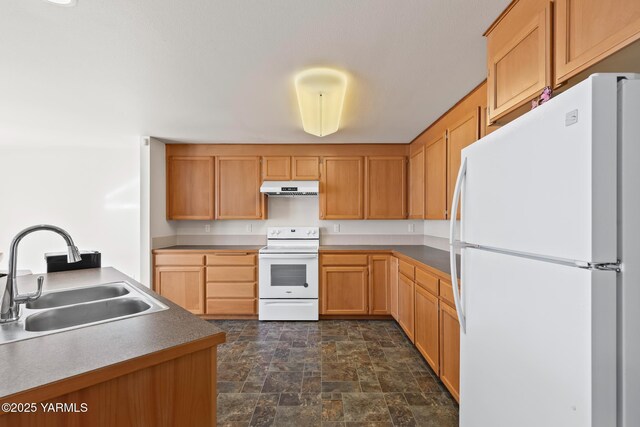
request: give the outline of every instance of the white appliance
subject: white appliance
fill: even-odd
[[[319,227],[267,227],[267,246],[259,250],[259,320],[308,320],[317,321],[319,316],[318,295],[318,282],[319,270],[318,266],[319,232]]]
[[[459,294],[454,249],[451,253],[452,280],[460,326],[460,426],[533,426],[538,427],[639,426],[640,418],[640,74],[597,74],[463,150],[452,210],[461,202],[460,242],[451,246],[461,251],[461,277]],[[455,243],[455,223],[451,222],[451,241]]]
[[[284,197],[294,197],[317,196],[319,191],[319,181],[264,181],[260,188],[261,193],[265,193],[269,196]]]

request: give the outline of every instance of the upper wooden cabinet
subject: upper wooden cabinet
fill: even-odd
[[[214,218],[214,165],[212,157],[172,157],[167,159],[167,219],[174,220],[209,220]]]
[[[323,266],[321,269],[321,314],[332,315],[363,315],[368,314],[368,296],[369,292],[368,273],[368,266]]]
[[[292,180],[320,180],[320,158],[316,156],[294,156],[292,159]]]
[[[363,209],[364,205],[364,184],[363,157],[325,157],[323,161],[323,172],[321,176],[320,201],[320,219],[364,219]]]
[[[448,175],[447,206],[451,206],[457,177],[461,164],[461,151],[466,147],[480,138],[480,121],[479,117],[480,111],[480,107],[472,107],[471,109],[458,111],[456,115],[457,121],[451,124],[447,131],[448,145],[448,166],[447,164]],[[459,212],[456,212],[457,218],[459,218]],[[451,213],[447,216],[451,217],[454,213]]]
[[[636,40],[640,39],[640,0],[618,0],[611,2],[599,0],[555,0],[555,84],[559,84]]]
[[[507,9],[486,32],[487,42],[488,91],[487,95],[488,103],[489,119],[491,123],[508,113],[530,101],[542,92],[545,86],[552,85],[552,4],[547,0],[525,0],[513,2]],[[629,4],[635,0],[628,0]]]
[[[365,219],[402,219],[406,218],[406,206],[407,202],[406,191],[406,167],[407,159],[402,156],[384,157],[366,157],[365,180]]]
[[[318,180],[320,177],[320,159],[316,156],[266,156],[262,158],[262,174],[264,180],[280,181],[293,180]]]
[[[425,164],[424,147],[420,147],[410,155],[409,164],[409,177],[408,181],[409,191],[409,207],[408,218],[424,218],[425,178]]]
[[[262,164],[263,180],[291,180],[291,158],[288,156],[273,157],[275,156],[266,156],[262,158]]]
[[[369,278],[370,282],[369,291],[369,314],[376,315],[385,315],[390,314],[390,267],[391,257],[388,255],[370,255],[369,260],[370,271]]]
[[[425,188],[425,218],[428,219],[442,220],[447,219],[447,148],[446,133],[438,135],[436,139],[426,143],[425,160],[426,169]]]
[[[216,202],[215,207],[217,219],[263,219],[263,197],[260,191],[261,180],[260,157],[239,157],[216,157]]]

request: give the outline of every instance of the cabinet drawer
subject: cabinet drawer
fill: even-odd
[[[415,276],[415,267],[412,265],[404,261],[400,260],[399,263],[399,269],[400,273],[404,274],[404,275],[412,280],[414,280]]]
[[[332,266],[333,265],[347,265],[351,266],[362,265],[368,265],[368,255],[364,254],[327,254],[322,256],[322,265]]]
[[[206,284],[206,298],[256,298],[256,286],[255,282],[210,282]]]
[[[256,314],[256,299],[207,299],[206,306],[206,310],[207,314],[243,314],[247,315]]]
[[[204,264],[204,258],[205,258],[203,254],[155,254],[155,266],[199,266]]]
[[[450,305],[450,306],[455,307],[455,300],[454,300],[452,284],[441,279],[440,284],[439,294],[442,300]]]
[[[215,266],[206,268],[206,278],[207,282],[252,282],[256,280],[256,268],[252,266]]]
[[[426,290],[437,296],[438,294],[438,284],[439,280],[437,277],[430,274],[420,269],[416,269],[416,283]]]
[[[243,265],[256,265],[256,254],[239,253],[227,253],[223,254],[211,254],[206,256],[206,265],[224,265],[228,266]]]

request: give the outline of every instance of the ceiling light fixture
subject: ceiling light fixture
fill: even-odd
[[[53,4],[61,6],[65,6],[69,7],[74,6],[77,4],[77,0],[44,0],[46,1]]]
[[[295,85],[304,131],[313,135],[321,137],[331,134],[337,131],[339,127],[347,85],[347,77],[345,73],[329,68],[311,68],[297,74],[295,78]]]

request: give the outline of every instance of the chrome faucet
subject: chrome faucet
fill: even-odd
[[[43,230],[52,231],[58,234],[66,241],[68,248],[67,261],[71,263],[81,261],[81,256],[70,235],[64,230],[56,226],[43,224],[29,227],[21,231],[13,238],[10,249],[9,258],[9,271],[7,276],[5,289],[0,306],[0,323],[6,323],[18,320],[20,316],[20,304],[36,300],[41,296],[43,287],[44,279],[43,275],[37,278],[37,291],[21,295],[18,292],[16,279],[17,263],[17,252],[19,243],[24,237],[33,232]]]

